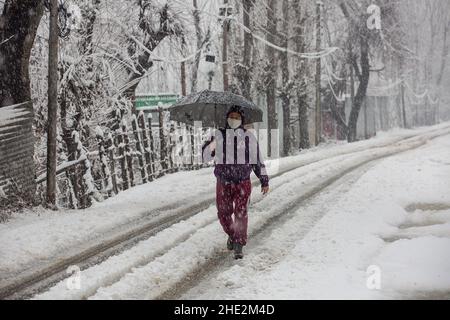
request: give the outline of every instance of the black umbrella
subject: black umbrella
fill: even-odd
[[[203,127],[223,127],[226,123],[226,114],[232,106],[239,106],[243,111],[246,124],[257,122],[262,122],[263,112],[254,103],[239,95],[234,94],[230,92],[220,92],[205,90],[200,92],[189,95],[181,99],[168,109],[170,113],[170,120],[191,124],[195,121],[201,121]]]

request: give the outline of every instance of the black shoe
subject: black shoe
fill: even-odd
[[[234,243],[234,258],[237,259],[242,259],[244,255],[243,254],[243,250],[242,252],[243,247],[242,245],[238,243]]]
[[[231,251],[233,250],[234,246],[233,246],[234,244],[230,236],[227,241],[227,249]]]

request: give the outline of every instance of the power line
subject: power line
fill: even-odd
[[[247,33],[250,33],[254,38],[271,47],[278,51],[286,53],[286,52],[306,59],[316,59],[324,57],[329,55],[339,49],[341,48],[336,47],[330,47],[319,52],[302,53],[289,49],[280,47],[277,45],[269,41],[258,35],[250,29],[245,26],[239,21],[235,18],[231,17],[227,17],[226,19],[233,21]],[[224,17],[208,12],[201,10],[199,10],[211,16],[215,17],[219,19],[224,19]],[[189,5],[185,5],[192,8],[194,8]]]

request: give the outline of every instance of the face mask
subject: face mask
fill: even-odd
[[[228,124],[232,129],[236,129],[240,127],[242,123],[242,120],[232,119],[233,118],[228,118],[227,120]]]

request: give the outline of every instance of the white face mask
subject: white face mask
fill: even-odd
[[[228,124],[232,129],[236,129],[240,127],[242,123],[242,120],[232,119],[233,118],[228,118],[227,120]]]

